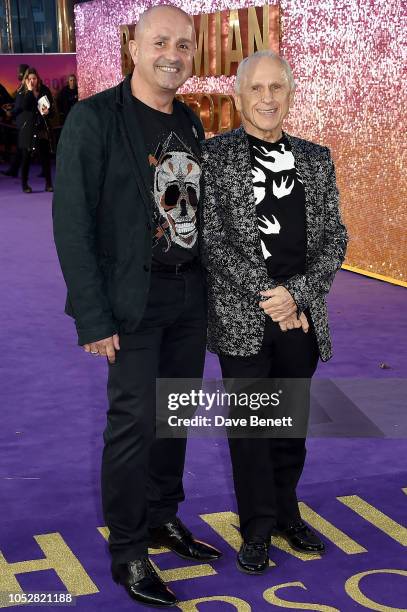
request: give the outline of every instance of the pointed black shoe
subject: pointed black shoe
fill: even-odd
[[[162,546],[168,548],[182,558],[197,561],[212,561],[221,557],[222,553],[218,550],[210,545],[195,539],[192,534],[177,517],[173,521],[169,521],[164,525],[160,527],[150,529],[150,546],[154,548]]]
[[[297,522],[289,525],[284,528],[277,528],[276,533],[282,536],[294,550],[308,554],[323,554],[325,551],[325,546],[322,540],[317,536],[315,532],[308,527],[308,525],[301,520]]]
[[[112,577],[115,582],[124,586],[127,592],[132,599],[137,602],[144,605],[159,608],[172,607],[178,603],[176,596],[159,577],[148,558],[144,558],[115,566],[112,563]]]
[[[22,188],[23,192],[26,193],[32,193],[32,189],[30,185],[26,184],[28,185],[23,185]]]
[[[267,542],[258,540],[249,541],[243,542],[237,556],[236,563],[238,569],[247,574],[258,575],[264,573],[267,569],[269,565],[269,556],[268,552],[269,546]]]

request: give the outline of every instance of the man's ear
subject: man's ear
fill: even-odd
[[[133,39],[129,41],[129,51],[134,64],[138,63],[137,62],[138,51],[139,51],[138,47],[138,43]]]

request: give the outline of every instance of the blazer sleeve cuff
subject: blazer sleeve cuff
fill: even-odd
[[[297,306],[298,312],[300,313],[304,311],[308,306],[309,302],[309,291],[307,285],[306,276],[297,274],[281,284],[284,287],[288,290]]]
[[[78,337],[78,345],[81,346],[107,338],[111,337],[118,332],[112,321],[112,324],[106,324],[106,326],[100,326],[92,328],[81,328],[76,325]]]

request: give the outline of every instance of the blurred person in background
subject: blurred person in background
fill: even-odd
[[[18,92],[22,89],[24,76],[29,66],[29,65],[24,63],[19,65],[17,74],[17,78],[19,82],[19,84],[13,94],[13,96],[15,99],[18,93]]]
[[[9,149],[8,144],[7,133],[7,129],[4,125],[3,122],[8,120],[9,112],[11,110],[13,102],[13,98],[12,97],[4,86],[0,82],[0,119],[2,123],[0,125],[0,145],[2,149],[0,160],[1,161],[4,154],[4,160],[7,156],[7,153]]]
[[[68,81],[66,86],[61,89],[58,96],[57,100],[57,104],[61,119],[62,123],[64,123],[68,114],[73,106],[75,105],[78,100],[78,88],[76,76],[73,74],[68,75]]]
[[[6,110],[10,110],[10,105],[14,104],[13,103],[13,99],[12,97],[4,86],[0,83],[0,115],[2,118],[6,111]]]
[[[35,68],[28,68],[23,79],[23,85],[16,98],[14,112],[18,129],[18,146],[22,152],[22,188],[25,193],[31,193],[32,189],[28,183],[29,169],[33,155],[38,151],[46,181],[45,191],[53,191],[51,176],[50,153],[53,149],[52,138],[52,132],[49,125],[48,120],[53,112],[54,101],[51,92],[42,82]],[[45,97],[49,100],[49,106],[42,104],[40,109],[37,102]]]
[[[8,122],[11,122],[15,117],[14,110],[17,97],[22,88],[22,82],[25,72],[29,68],[28,64],[20,64],[17,73],[17,79],[19,83],[16,90],[12,93],[10,103],[15,105],[6,109],[5,110],[5,117]],[[17,145],[16,151],[9,168],[5,171],[2,171],[2,174],[12,177],[17,177],[20,169],[22,157],[22,153]],[[5,133],[5,138],[6,140],[5,145],[6,149],[9,149],[11,145],[12,133],[11,129],[8,129]]]

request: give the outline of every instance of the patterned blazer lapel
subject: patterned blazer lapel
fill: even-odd
[[[308,264],[310,256],[314,251],[316,246],[317,233],[312,230],[317,220],[317,198],[314,171],[310,163],[309,158],[304,150],[300,140],[285,133],[291,145],[297,170],[303,182],[305,194],[306,222],[307,247],[306,258]]]
[[[260,240],[256,210],[249,145],[243,126],[235,130],[235,135],[233,146],[229,152],[229,156],[228,165],[231,170],[235,192],[233,200],[239,203],[239,214],[241,218],[242,226],[242,230],[246,237],[247,243],[253,246],[254,250],[257,255],[261,255],[261,251]]]

